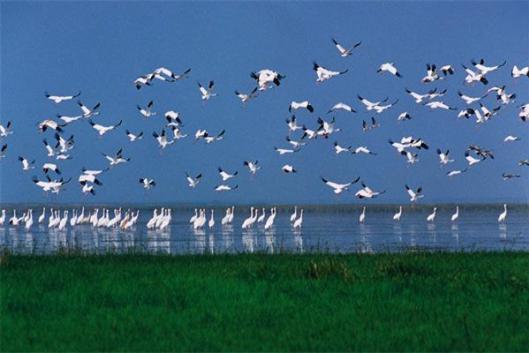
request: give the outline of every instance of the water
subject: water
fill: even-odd
[[[502,210],[502,206],[486,207],[460,207],[460,219],[452,224],[450,217],[455,208],[439,209],[434,224],[425,221],[432,208],[405,208],[400,223],[391,220],[397,208],[376,207],[367,208],[365,224],[360,224],[358,220],[360,209],[339,210],[332,208],[305,209],[303,225],[300,230],[294,230],[289,220],[292,210],[278,210],[274,228],[264,231],[262,223],[248,230],[241,230],[242,221],[250,214],[247,208],[236,209],[233,225],[220,226],[220,219],[224,214],[224,209],[216,209],[216,223],[213,229],[193,230],[188,221],[194,212],[188,209],[173,209],[171,226],[165,231],[147,230],[146,225],[152,214],[152,209],[141,209],[137,225],[129,230],[94,228],[90,225],[78,225],[61,230],[47,228],[47,218],[44,225],[34,224],[28,232],[23,226],[15,227],[7,225],[0,226],[0,247],[13,253],[34,254],[52,254],[59,251],[72,250],[95,254],[136,252],[174,254],[185,254],[258,252],[275,253],[287,252],[298,253],[321,251],[346,253],[353,252],[395,252],[413,249],[433,249],[453,251],[504,250],[529,250],[529,212],[526,207],[510,208],[506,223],[498,223],[497,219]],[[42,210],[34,208],[35,224]],[[8,219],[13,211],[8,211]],[[16,214],[23,214],[21,209]]]

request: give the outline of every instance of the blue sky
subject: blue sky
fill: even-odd
[[[0,161],[0,202],[102,202],[339,203],[360,202],[353,199],[355,188],[337,198],[319,179],[320,175],[341,182],[360,175],[371,188],[388,190],[384,196],[367,203],[408,203],[404,185],[423,186],[426,197],[420,202],[527,202],[529,169],[518,168],[517,160],[529,158],[529,129],[517,117],[519,105],[529,101],[529,78],[512,79],[509,74],[513,65],[528,66],[528,44],[529,2],[278,2],[256,3],[232,2],[36,2],[1,2],[0,121],[13,121],[15,133],[3,141],[9,144],[8,156]],[[74,179],[58,197],[46,195],[30,181],[33,174],[43,177],[39,169],[24,173],[17,159],[19,154],[37,160],[37,169],[47,160],[41,138],[53,136],[37,132],[36,123],[59,113],[72,116],[79,111],[74,101],[54,105],[44,97],[44,90],[57,94],[71,94],[82,90],[81,100],[89,105],[101,101],[101,115],[94,120],[107,125],[123,119],[123,126],[100,140],[85,120],[66,127],[67,135],[75,134],[76,146],[71,160],[58,163],[65,175]],[[517,93],[517,101],[503,109],[498,117],[483,125],[456,119],[457,112],[433,112],[416,104],[405,94],[404,87],[423,92],[434,87],[449,89],[444,101],[458,107],[465,106],[455,93],[460,89],[472,96],[484,93],[485,86],[463,87],[463,64],[483,57],[490,65],[508,60],[505,68],[489,75],[489,86],[507,84],[507,91]],[[337,126],[343,130],[328,140],[314,140],[293,156],[278,156],[272,146],[286,147],[285,136],[289,102],[309,99],[317,111],[297,113],[299,122],[315,128],[318,115],[328,119],[327,110],[339,100],[355,106],[358,114],[336,113]],[[188,134],[201,127],[213,132],[226,128],[225,140],[210,146],[187,138],[161,152],[151,135],[163,127],[162,113],[169,110],[181,111]],[[112,153],[122,146],[131,163],[114,168],[101,178],[103,185],[94,196],[82,194],[76,180],[82,167],[102,168],[108,165],[100,152]],[[264,68],[276,69],[287,76],[279,88],[270,89],[244,107],[232,91],[250,91],[254,85],[249,73]],[[373,100],[387,96],[401,100],[395,107],[377,117],[382,127],[364,135],[360,122],[371,117],[355,98],[358,93]],[[387,142],[388,138],[397,139],[409,135],[423,137],[433,148],[419,154],[420,162],[410,167]],[[463,176],[450,179],[444,175],[449,168],[464,168],[464,150],[471,142],[494,150],[497,159],[484,161]],[[177,72],[192,68],[191,78],[172,84],[157,81],[154,85],[137,91],[131,81],[163,65]],[[453,64],[457,75],[433,85],[422,84],[426,63]],[[219,179],[216,170],[219,165],[231,171],[238,170],[238,191],[231,193],[212,192]],[[350,69],[347,74],[317,86],[312,68],[312,60],[333,69]],[[335,155],[331,144],[337,139],[342,145],[368,145],[378,156]],[[218,95],[206,104],[201,102],[196,82],[215,80]],[[331,36],[346,44],[363,43],[351,57],[341,59],[331,41]],[[376,74],[377,67],[387,60],[396,63],[404,78]],[[435,148],[449,148],[457,161],[449,167],[440,168]],[[136,104],[144,105],[153,98],[158,116],[146,121],[137,113]],[[193,191],[187,187],[184,172],[205,175],[201,184]],[[263,169],[252,178],[241,162],[258,159]],[[137,182],[139,177],[154,177],[159,185],[146,193]],[[146,136],[141,142],[128,143],[124,130],[143,131]],[[284,175],[279,168],[287,162],[300,170],[297,175]],[[507,145],[502,139],[510,133],[521,137],[523,142]],[[505,171],[523,175],[519,180],[503,181],[500,174]],[[415,119],[398,124],[397,115],[407,110]],[[487,106],[496,106],[494,97],[485,99]]]

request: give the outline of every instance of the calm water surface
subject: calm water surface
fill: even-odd
[[[261,252],[273,253],[288,252],[298,253],[320,251],[345,253],[352,252],[393,252],[419,248],[459,251],[494,250],[529,250],[529,213],[526,208],[510,209],[505,223],[498,223],[497,219],[502,210],[502,206],[482,208],[461,207],[459,220],[453,223],[449,220],[454,208],[439,209],[434,224],[425,221],[432,208],[409,209],[405,208],[400,223],[391,220],[396,209],[376,208],[367,208],[365,224],[360,224],[358,220],[360,209],[338,211],[330,209],[314,210],[305,209],[303,227],[294,231],[289,220],[292,210],[278,210],[274,227],[266,231],[261,223],[248,230],[241,230],[242,221],[250,215],[247,208],[236,209],[233,225],[221,226],[220,221],[225,209],[216,209],[216,224],[213,229],[194,230],[188,222],[194,210],[173,209],[171,226],[164,231],[147,230],[146,224],[152,215],[152,209],[141,209],[139,221],[135,227],[125,231],[120,229],[94,228],[90,225],[67,226],[65,230],[48,229],[47,224],[34,224],[28,232],[23,226],[13,227],[5,224],[0,227],[0,247],[15,253],[38,254],[52,254],[65,249],[97,254],[135,252],[174,254]],[[35,223],[42,210],[34,208]],[[7,219],[13,213],[9,209]]]

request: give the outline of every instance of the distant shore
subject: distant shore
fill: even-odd
[[[529,305],[529,252],[452,253],[436,252],[411,252],[402,254],[361,254],[339,255],[321,254],[268,256],[263,254],[180,256],[120,255],[89,256],[71,255],[43,256],[23,256],[4,254],[1,258],[0,351],[406,351],[525,351],[529,345]]]

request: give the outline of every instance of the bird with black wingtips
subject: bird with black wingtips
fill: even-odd
[[[146,107],[142,107],[139,105],[137,105],[137,108],[139,112],[143,117],[148,118],[156,115],[157,113],[152,111],[152,107],[154,106],[154,101],[152,100],[150,100],[147,105]]]
[[[347,49],[339,43],[337,41],[335,38],[332,38],[332,41],[339,52],[341,57],[346,57],[352,55],[353,50],[359,46],[361,45],[361,41],[356,43],[351,47]]]
[[[149,190],[156,186],[156,183],[154,179],[150,179],[145,177],[146,178],[139,178],[139,183],[142,184],[142,185],[144,189]]]
[[[332,191],[336,194],[340,194],[348,190],[350,186],[357,183],[360,179],[360,177],[357,178],[347,183],[339,183],[331,181],[323,177],[320,177],[323,182],[328,186],[334,190]]]
[[[194,177],[193,177],[186,172],[185,175],[186,175],[186,179],[190,188],[194,188],[199,184],[202,177],[202,174],[200,173]]]
[[[320,66],[317,62],[313,62],[313,69],[316,73],[317,77],[316,81],[317,83],[321,83],[326,81],[334,77],[336,77],[344,74],[348,72],[348,69],[347,69],[340,71],[336,71],[330,70],[324,67]]]
[[[82,112],[83,117],[85,118],[89,118],[96,115],[99,115],[99,113],[98,109],[100,108],[101,104],[99,101],[92,109],[89,108],[80,101],[77,102]]]
[[[45,94],[46,98],[52,101],[57,104],[62,103],[60,102],[71,100],[75,98],[80,96],[81,92],[80,90],[77,94],[73,95],[66,96],[52,95],[47,92],[45,92]]]
[[[387,72],[394,76],[401,78],[402,76],[395,65],[394,64],[394,63],[387,62],[382,64],[381,64],[377,70],[377,73],[380,73]]]
[[[307,100],[303,101],[297,102],[296,101],[292,101],[289,106],[289,112],[292,112],[293,110],[297,110],[302,108],[307,110],[312,113],[313,111],[314,113],[314,109],[310,102]]]

